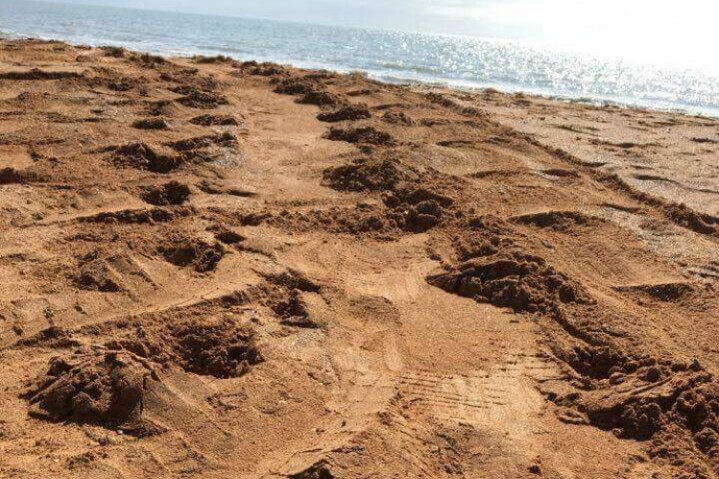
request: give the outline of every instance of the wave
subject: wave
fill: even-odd
[[[680,110],[719,117],[719,77],[693,70],[670,70],[570,54],[514,42],[450,36],[288,23],[264,20],[215,17],[101,7],[8,0],[0,0],[4,35],[50,38],[92,45],[113,44],[127,48],[165,55],[223,54],[245,60],[269,61],[309,68],[320,68],[344,72],[361,70],[380,80],[395,82],[422,82],[474,89],[489,88],[512,92],[518,91],[562,98],[587,98],[593,101],[609,101],[631,106],[670,110]]]

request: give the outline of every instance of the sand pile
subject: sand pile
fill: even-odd
[[[32,406],[30,412],[35,416],[55,420],[97,424],[109,427],[121,427],[129,431],[144,429],[142,424],[145,398],[154,383],[160,383],[160,378],[147,363],[130,353],[122,352],[97,352],[85,354],[81,354],[67,358],[56,358],[50,364],[46,374],[37,378],[25,395]]]

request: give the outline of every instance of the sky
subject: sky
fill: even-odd
[[[50,0],[58,2],[94,4],[209,14],[267,18],[281,20],[465,35],[537,42],[562,49],[669,66],[687,66],[719,71],[719,1],[713,0],[405,0],[95,0]]]

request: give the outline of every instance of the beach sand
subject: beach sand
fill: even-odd
[[[96,49],[42,41],[1,41],[0,56],[0,476],[4,478],[488,478],[715,478],[719,472],[719,335],[719,120],[526,96],[380,84],[362,76],[308,71],[222,58],[164,59],[113,48]]]

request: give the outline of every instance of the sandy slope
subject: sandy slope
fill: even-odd
[[[477,94],[387,86],[362,78],[213,59],[161,59],[113,49],[85,49],[59,43],[6,41],[0,44],[0,406],[0,477],[358,478],[383,477],[714,478],[719,471],[719,388],[716,383],[719,321],[716,279],[719,274],[718,121],[676,115],[585,106],[495,93]]]

